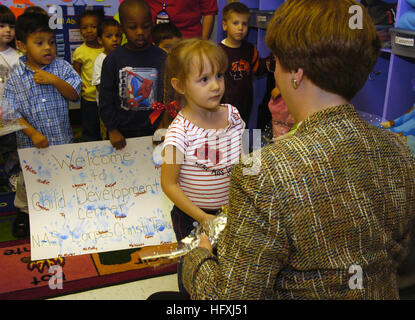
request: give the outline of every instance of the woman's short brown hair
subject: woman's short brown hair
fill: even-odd
[[[289,72],[300,68],[304,69],[304,75],[320,88],[329,92],[337,94],[347,99],[351,100],[364,85],[379,56],[381,44],[373,23],[366,9],[354,0],[288,0],[278,8],[268,26],[265,40],[267,45],[277,57],[282,67]],[[354,28],[353,21],[354,13],[349,13],[349,9],[356,5],[360,6],[362,14],[361,19],[363,28]]]

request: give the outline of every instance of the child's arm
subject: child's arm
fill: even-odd
[[[36,148],[45,148],[49,146],[49,142],[47,138],[41,133],[32,127],[24,118],[20,118],[19,121],[25,128],[21,131],[30,138]]]
[[[269,57],[265,58],[261,58],[258,51],[254,45],[254,47],[253,54],[251,64],[252,68],[252,72],[257,76],[261,76],[265,74],[267,74],[268,71],[266,65],[266,60],[270,58]]]
[[[202,28],[202,39],[209,40],[210,37],[213,29],[215,17],[214,15],[204,15],[206,16],[202,16],[202,22],[201,20]]]
[[[84,46],[79,46],[81,47],[76,48],[73,54],[72,61],[73,59],[72,66],[73,68],[80,77],[82,74],[82,61],[83,57],[82,52],[82,47]],[[86,88],[86,86],[84,82],[82,82],[81,85],[81,91],[83,92]]]
[[[164,140],[167,129],[171,123],[173,121],[172,120],[168,112],[166,111],[165,110],[162,116],[162,119],[159,124],[153,136],[153,143],[156,145],[160,144]]]
[[[91,79],[91,85],[93,85],[97,88],[96,89],[98,93],[100,89],[101,76],[102,68],[102,64],[103,60],[98,56],[94,63],[93,68]]]
[[[81,76],[81,71],[82,65],[81,63],[77,61],[73,61],[73,64],[72,64],[75,71]]]
[[[185,194],[178,183],[178,179],[184,155],[175,147],[171,145],[167,145],[164,150],[164,156],[163,163],[161,167],[161,185],[164,192],[176,206],[203,226],[206,226],[207,222],[214,219],[214,215],[207,214],[193,203]]]
[[[34,81],[38,84],[49,84],[54,86],[62,95],[64,97],[69,100],[74,101],[78,100],[79,96],[76,90],[68,83],[62,79],[55,75],[51,73],[49,73],[43,70],[36,70],[34,73]]]
[[[108,131],[108,136],[112,146],[118,150],[124,148],[126,144],[125,138],[119,130],[120,124],[120,117],[118,116],[119,96],[119,91],[117,83],[118,75],[118,70],[116,70],[116,64],[114,60],[111,56],[107,56],[104,60],[102,66],[101,78],[100,82],[99,101],[98,110],[99,108],[99,114],[104,124]]]
[[[267,74],[268,72],[266,65],[266,62],[267,58],[259,58],[259,63],[257,72],[254,74],[257,76],[262,76]]]
[[[118,129],[113,129],[108,131],[109,140],[110,140],[112,146],[117,150],[123,149],[126,145],[126,141],[123,135],[119,131]]]

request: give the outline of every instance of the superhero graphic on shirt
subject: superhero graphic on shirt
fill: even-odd
[[[250,72],[250,63],[247,61],[243,59],[240,59],[240,60],[232,62],[231,65],[230,75],[231,75],[234,80],[240,80],[244,78],[244,73],[249,74]]]
[[[120,86],[119,86],[121,101],[121,108],[134,111],[146,110],[150,110],[157,94],[157,79],[158,73],[155,68],[135,68],[127,67],[120,70]]]

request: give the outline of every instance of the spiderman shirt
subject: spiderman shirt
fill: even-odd
[[[100,101],[99,108],[101,117],[108,130],[117,129],[126,136],[139,136],[152,135],[160,122],[158,121],[151,123],[149,116],[152,111],[152,103],[156,101],[161,101],[163,91],[162,84],[162,76],[161,71],[166,58],[165,52],[159,48],[154,46],[149,46],[146,50],[134,51],[130,50],[123,45],[111,52],[105,59],[103,63],[101,76]]]
[[[152,104],[157,96],[157,85],[158,71],[154,68],[135,68],[127,67],[120,70],[120,82],[119,86],[121,101],[121,109],[137,111],[140,110],[147,110],[151,109]]]

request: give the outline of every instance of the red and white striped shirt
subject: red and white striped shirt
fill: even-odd
[[[228,203],[229,186],[231,169],[233,165],[239,161],[242,147],[242,134],[245,127],[245,123],[241,118],[237,109],[229,104],[221,105],[228,108],[228,127],[221,129],[207,129],[198,127],[184,117],[180,111],[169,127],[167,131],[164,143],[164,147],[168,145],[173,145],[184,155],[184,159],[180,171],[178,182],[180,186],[186,195],[194,204],[203,209],[215,210]]]

